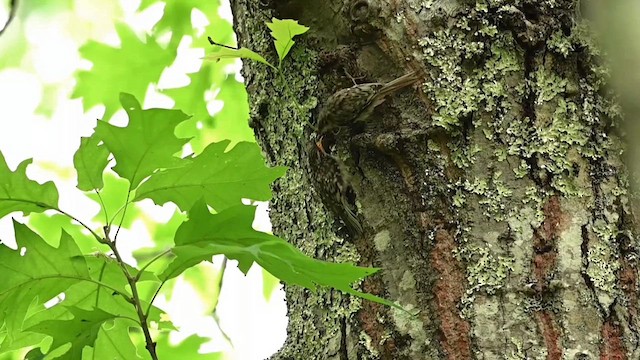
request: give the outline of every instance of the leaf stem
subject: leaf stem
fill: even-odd
[[[223,256],[223,260],[219,272],[219,276],[217,284],[218,290],[216,298],[212,308],[213,317],[215,321],[216,325],[223,336],[228,343],[234,348],[233,342],[226,332],[225,332],[220,323],[219,318],[217,314],[217,308],[222,288],[224,275],[226,270],[228,259],[226,256]]]
[[[156,344],[152,339],[147,321],[148,317],[147,314],[143,314],[142,305],[138,291],[136,278],[130,274],[125,263],[119,253],[115,241],[107,242],[117,260],[131,288],[133,304],[136,310],[145,339],[146,345],[145,347],[153,360],[158,360],[156,349]],[[153,302],[153,299],[150,304]],[[127,200],[128,202],[128,195]],[[123,218],[124,220],[124,213]]]
[[[83,227],[89,231],[96,239],[99,242],[103,244],[108,243],[108,240],[99,236],[96,232],[87,225],[77,218],[70,214],[56,207],[51,207],[51,209],[56,211],[63,215],[64,215],[77,222]]]
[[[6,30],[14,19],[16,15],[17,11],[18,4],[18,0],[11,0],[10,4],[8,5],[10,6],[9,11],[9,15],[2,29],[0,29],[0,35],[2,35]]]
[[[141,275],[146,269],[148,267],[154,262],[161,258],[163,256],[167,254],[172,250],[170,249],[168,249],[164,251],[157,255],[153,258],[146,264],[140,269],[138,275],[136,275],[135,280],[137,281],[139,280]]]
[[[129,188],[125,202],[123,212],[123,214],[117,229],[116,232],[115,236],[113,238],[113,243],[115,243],[117,239],[120,230],[124,221],[129,203],[129,199],[131,194],[131,188]],[[114,215],[114,219],[115,221],[115,217]]]
[[[208,36],[207,38],[210,44],[213,45],[222,47],[234,50],[238,50],[238,48],[230,46],[215,42],[211,37],[212,36]]]

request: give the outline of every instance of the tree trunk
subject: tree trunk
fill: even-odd
[[[289,315],[288,340],[275,359],[639,359],[636,222],[633,213],[620,131],[620,111],[605,89],[607,69],[602,66],[575,1],[433,0],[232,0],[239,44],[277,60],[265,23],[273,18],[295,18],[312,29],[300,38],[282,67],[282,76],[257,63],[245,62],[244,73],[250,100],[252,126],[269,162],[290,167],[287,175],[276,184],[270,213],[275,232],[312,256],[332,261],[348,261],[384,269],[360,284],[360,288],[418,312],[414,318],[400,311],[324,289],[315,293],[296,287],[286,287]],[[396,93],[361,126],[337,133],[327,155],[317,150],[315,128],[320,107],[333,92],[357,83],[389,81],[412,70],[420,71],[421,83]],[[348,184],[342,189],[363,230],[352,225],[331,190],[331,181]]]

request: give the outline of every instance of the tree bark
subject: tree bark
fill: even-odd
[[[637,232],[624,158],[620,110],[606,90],[607,74],[575,1],[365,0],[232,0],[238,42],[278,63],[265,23],[273,18],[295,18],[312,29],[300,38],[282,67],[282,75],[257,63],[245,62],[243,71],[249,94],[252,126],[269,162],[290,167],[288,174],[275,185],[270,214],[275,233],[293,243],[309,255],[332,261],[348,261],[384,269],[360,284],[360,288],[418,312],[415,318],[394,309],[349,297],[331,289],[312,292],[296,287],[286,287],[289,315],[288,340],[275,359],[638,359]],[[315,147],[317,115],[325,99],[338,90],[359,83],[388,81],[414,69],[421,73],[420,85],[399,92],[378,108],[364,127],[350,129],[335,136],[335,144],[325,156]],[[337,176],[348,184],[347,198],[364,230],[357,232],[332,200],[328,184]]]

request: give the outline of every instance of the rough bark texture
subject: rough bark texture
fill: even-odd
[[[419,311],[417,317],[327,290],[314,293],[295,287],[286,287],[290,321],[288,342],[273,359],[640,359],[638,347],[637,245],[619,127],[620,109],[608,99],[604,86],[607,73],[579,15],[576,0],[517,1],[421,0],[232,0],[239,42],[277,62],[265,22],[273,17],[297,19],[312,30],[298,39],[290,57],[283,62],[281,75],[262,65],[246,61],[244,71],[251,104],[251,123],[270,163],[291,167],[287,175],[276,184],[271,213],[274,231],[313,256],[334,261],[350,261],[385,269],[360,285],[362,289],[398,302],[403,307]],[[356,82],[388,81],[411,70],[419,70],[424,78],[419,86],[402,91],[380,107],[365,126],[337,136],[330,156],[320,155],[314,145],[314,125],[324,98]],[[349,180],[349,198],[365,231],[359,233],[348,226],[320,184],[337,173]]]

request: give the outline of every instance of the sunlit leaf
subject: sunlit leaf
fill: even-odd
[[[75,283],[90,279],[88,268],[71,236],[63,231],[58,248],[51,247],[40,237],[26,226],[14,221],[15,236],[19,249],[25,249],[25,254],[21,257],[21,251],[15,251],[7,247],[0,246],[0,262],[2,269],[2,281],[0,281],[0,316],[8,330],[8,339],[10,344],[15,331],[19,331],[29,306],[39,306],[66,290]]]
[[[160,2],[165,3],[163,14],[159,21],[154,25],[154,31],[161,35],[167,32],[171,32],[170,45],[175,48],[184,35],[192,35],[195,31],[194,27],[191,21],[193,10],[197,9],[207,16],[208,20],[218,23],[220,19],[217,15],[220,2],[216,0],[203,1],[199,0],[164,0],[160,1],[154,0],[145,0],[141,2],[139,10],[143,10],[152,4]]]
[[[137,189],[135,201],[150,197],[156,204],[162,205],[167,202],[173,202],[182,210],[189,210],[197,200],[204,198],[208,204],[218,210],[239,204],[243,198],[265,201],[271,198],[270,183],[285,173],[285,167],[278,167],[270,168],[266,167],[259,148],[256,144],[243,142],[238,144],[230,151],[224,152],[230,141],[224,141],[208,145],[201,154],[189,160],[183,160],[185,164],[181,167],[164,170],[154,174]]]
[[[224,47],[221,47],[219,50],[206,56],[205,59],[213,61],[217,61],[221,59],[234,58],[242,58],[254,60],[269,66],[275,69],[275,67],[260,55],[253,51],[246,48],[233,49]]]
[[[87,193],[88,197],[100,205],[100,210],[93,220],[100,223],[105,224],[110,221],[114,224],[122,224],[122,227],[129,228],[135,219],[142,215],[140,211],[135,204],[128,204],[126,214],[123,210],[123,205],[126,201],[129,190],[129,181],[119,177],[112,172],[107,171],[103,175],[103,180],[104,184],[103,188],[98,191],[98,193],[92,192]],[[122,218],[124,215],[124,222]]]
[[[103,120],[109,120],[118,108],[118,93],[123,92],[132,94],[139,99],[144,99],[149,83],[157,83],[163,71],[174,61],[176,54],[174,50],[162,48],[153,37],[147,37],[146,42],[141,41],[128,26],[118,23],[116,27],[121,43],[120,47],[114,47],[93,41],[88,42],[80,48],[80,52],[83,57],[93,63],[91,70],[77,72],[77,83],[71,98],[82,98],[85,111],[96,105],[104,104],[106,108]]]
[[[186,269],[203,261],[209,261],[213,255],[222,254],[239,262],[239,269],[246,273],[255,262],[275,276],[289,284],[299,285],[313,290],[320,286],[332,287],[347,293],[388,305],[397,306],[387,300],[355,290],[351,287],[354,283],[378,271],[380,269],[359,267],[350,264],[325,262],[308,257],[291,244],[273,235],[256,231],[252,227],[256,207],[241,205],[229,208],[217,214],[211,214],[203,202],[199,200],[189,212],[189,220],[178,229],[172,254],[176,257],[159,277],[164,280],[177,276]]]
[[[183,340],[179,344],[174,345],[169,342],[169,337],[165,335],[159,337],[157,351],[160,358],[180,359],[201,360],[220,360],[224,359],[223,353],[210,353],[200,354],[199,350],[202,345],[211,340],[209,339],[203,338],[196,335],[192,335]]]
[[[0,152],[0,218],[14,211],[22,211],[25,215],[34,212],[42,212],[48,209],[57,208],[58,204],[58,192],[56,187],[52,182],[48,182],[41,184],[29,179],[26,174],[26,168],[31,163],[31,159],[23,161],[17,168],[15,172],[11,171],[7,165],[4,156]]]
[[[271,31],[271,35],[274,39],[274,43],[280,60],[281,62],[286,56],[295,43],[293,37],[303,34],[309,30],[309,28],[298,23],[298,21],[289,19],[279,20],[281,19],[272,18],[272,23],[267,22],[266,24]]]
[[[77,188],[81,190],[88,191],[96,189],[101,189],[103,185],[102,176],[103,172],[107,165],[108,161],[109,151],[104,144],[100,144],[101,140],[97,137],[85,137],[81,138],[81,143],[79,148],[74,155],[74,166],[77,172],[78,183]]]
[[[255,142],[254,130],[249,127],[249,108],[246,90],[244,84],[236,80],[235,77],[229,76],[222,84],[216,99],[224,102],[222,109],[213,117],[213,122],[212,127],[217,137],[216,141],[220,141],[223,139],[230,139],[233,145],[238,142],[245,141]]]
[[[174,133],[176,125],[190,117],[178,110],[156,109],[142,110],[137,100],[131,94],[121,93],[120,98],[122,106],[130,117],[127,127],[118,127],[103,121],[99,121],[95,131],[95,136],[103,141],[116,160],[116,165],[113,169],[118,175],[129,180],[132,188],[136,188],[143,179],[158,169],[177,166],[180,159],[174,156],[189,139],[178,139]]]

